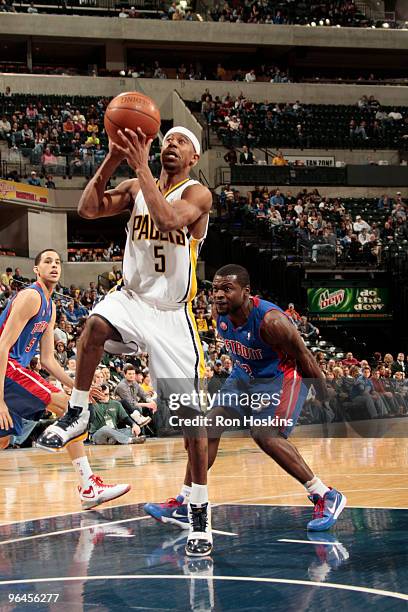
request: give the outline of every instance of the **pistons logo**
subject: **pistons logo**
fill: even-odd
[[[226,331],[228,327],[226,323],[225,322],[221,322],[220,325],[220,329],[224,331]]]

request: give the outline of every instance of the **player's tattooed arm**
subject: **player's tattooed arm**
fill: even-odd
[[[260,332],[262,339],[275,350],[285,356],[286,354],[286,359],[296,361],[296,367],[304,380],[309,384],[313,384],[319,399],[323,401],[328,400],[328,394],[325,379],[317,363],[312,354],[305,345],[297,329],[288,319],[284,314],[277,310],[271,310],[265,315]]]

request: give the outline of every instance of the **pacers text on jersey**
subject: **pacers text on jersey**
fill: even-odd
[[[132,241],[147,240],[166,242],[176,245],[185,246],[186,242],[186,236],[183,229],[165,232],[160,232],[154,224],[149,214],[138,214],[134,216],[132,232]]]

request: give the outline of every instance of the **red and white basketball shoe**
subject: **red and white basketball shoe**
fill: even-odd
[[[87,488],[78,487],[81,502],[83,510],[89,510],[101,504],[118,498],[127,493],[132,487],[128,484],[117,484],[111,485],[105,484],[99,476],[93,475],[89,479]]]

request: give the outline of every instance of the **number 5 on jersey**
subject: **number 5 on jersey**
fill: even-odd
[[[164,246],[160,245],[162,246],[155,246],[154,249],[154,258],[159,262],[155,263],[155,271],[159,273],[164,273],[166,268],[165,255],[163,252]]]

